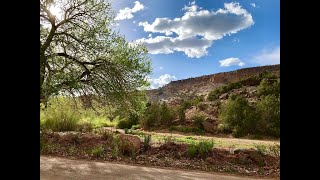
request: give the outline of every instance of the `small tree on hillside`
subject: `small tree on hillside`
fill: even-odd
[[[255,133],[256,117],[257,117],[254,108],[249,106],[249,104],[247,100],[241,96],[233,96],[228,99],[228,101],[222,107],[219,117],[223,122],[233,129],[233,133],[235,137],[239,137],[247,135],[249,133]]]
[[[166,126],[170,126],[175,117],[174,116],[174,112],[170,109],[169,108],[166,102],[163,102],[161,105],[161,124]]]

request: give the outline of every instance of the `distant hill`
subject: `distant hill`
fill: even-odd
[[[263,72],[280,73],[280,64],[276,65],[262,66],[247,68],[239,69],[234,71],[218,73],[214,74],[191,78],[181,80],[173,81],[166,85],[160,88],[146,91],[150,101],[155,101],[164,100],[166,101],[176,97],[183,98],[193,97],[198,96],[205,96],[212,90],[219,86],[233,82],[239,81],[241,79],[255,75],[257,75]]]

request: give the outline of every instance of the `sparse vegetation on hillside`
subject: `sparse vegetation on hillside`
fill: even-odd
[[[261,77],[272,77],[272,79],[263,78],[260,83],[257,89],[258,94],[260,97],[257,102],[250,106],[248,102],[245,98],[240,95],[231,95],[226,103],[222,106],[219,118],[227,125],[227,127],[232,129],[233,133],[236,137],[244,136],[250,134],[271,136],[278,137],[280,136],[280,79],[274,79],[274,76],[267,74]]]

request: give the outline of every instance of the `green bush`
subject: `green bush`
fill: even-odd
[[[103,147],[99,146],[100,147],[95,147],[91,150],[90,154],[95,157],[103,157],[104,155],[104,153],[105,149]]]
[[[208,105],[203,103],[200,103],[196,106],[202,111],[203,111],[207,109],[208,107]]]
[[[143,117],[141,118],[140,123],[143,129],[148,129],[154,126],[159,124],[160,123],[161,115],[161,109],[159,104],[155,102],[156,103],[153,103],[149,106],[147,108],[145,112]]]
[[[187,150],[187,155],[191,158],[195,157],[197,154],[197,148],[196,144],[192,143],[194,144],[189,144]]]
[[[117,128],[124,129],[128,129],[130,127],[131,129],[130,125],[126,119],[123,119],[119,121],[117,125]]]
[[[222,121],[222,122],[228,126],[233,129],[233,134],[235,137],[239,137],[244,136],[250,133],[254,134],[256,130],[256,123],[257,115],[254,108],[250,106],[249,105],[247,100],[241,96],[236,96],[233,100],[233,97],[229,97],[228,102],[223,105],[219,115],[219,117]]]
[[[161,105],[161,114],[160,121],[162,125],[169,126],[171,125],[173,120],[174,120],[175,116],[174,118],[174,112],[170,109],[169,108],[165,102],[164,101]]]
[[[204,156],[211,151],[214,145],[213,139],[212,141],[200,141],[198,144],[198,151],[201,156]]]
[[[257,150],[259,153],[264,155],[267,154],[268,150],[266,145],[260,144],[256,144],[254,145]]]
[[[218,99],[220,95],[223,95],[221,94],[226,93],[234,89],[241,88],[242,86],[241,82],[239,81],[237,82],[235,82],[224,85],[216,88],[212,91],[210,91],[208,95],[207,100],[212,101]]]
[[[204,121],[206,117],[204,114],[198,113],[196,114],[195,114],[191,117],[192,121],[193,119],[195,124],[199,129],[203,129],[202,130],[204,129],[203,124]]]
[[[217,129],[218,132],[226,134],[232,133],[232,129],[227,125],[229,124],[225,124],[221,123],[222,124],[218,124]]]
[[[133,130],[140,129],[140,125],[138,124],[136,125],[134,125],[130,128]]]
[[[270,154],[278,158],[280,157],[280,145],[279,144],[276,144],[269,146],[269,150]]]
[[[125,118],[119,121],[117,125],[117,128],[124,129],[126,128],[129,129],[134,125],[138,124],[139,122],[139,116],[135,113],[128,113],[130,114],[126,117],[128,118]]]
[[[263,96],[272,95],[272,94],[278,96],[280,95],[280,79],[279,77],[276,81],[271,79],[263,79],[257,88],[257,92],[259,96]]]
[[[196,155],[200,155],[201,157],[205,157],[211,150],[212,152],[212,150],[214,146],[214,142],[213,140],[211,141],[204,140],[197,143],[193,143],[188,145],[187,152],[188,156],[191,158],[195,157]]]
[[[258,131],[262,134],[269,135],[277,137],[280,137],[280,98],[275,96],[276,95],[266,95],[268,96],[263,96],[260,101],[257,102],[256,107],[259,116],[259,120],[257,126]]]
[[[70,99],[66,98],[54,98],[49,101],[49,104],[47,108],[41,110],[40,123],[42,120],[42,129],[45,129],[55,131],[73,131],[77,129],[77,125],[80,119],[80,115],[78,110],[77,109],[75,102]]]
[[[143,146],[145,150],[148,150],[151,146],[151,137],[153,136],[149,135],[144,135],[144,141],[143,142],[144,146]]]

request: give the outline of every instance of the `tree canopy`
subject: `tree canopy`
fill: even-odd
[[[119,33],[112,29],[114,14],[111,8],[111,4],[104,0],[40,0],[40,102],[46,102],[50,96],[59,94],[78,95],[95,95],[109,101],[117,101],[126,100],[134,94],[138,88],[148,85],[147,76],[151,71],[150,62],[146,48],[140,44],[132,44],[126,41]]]

